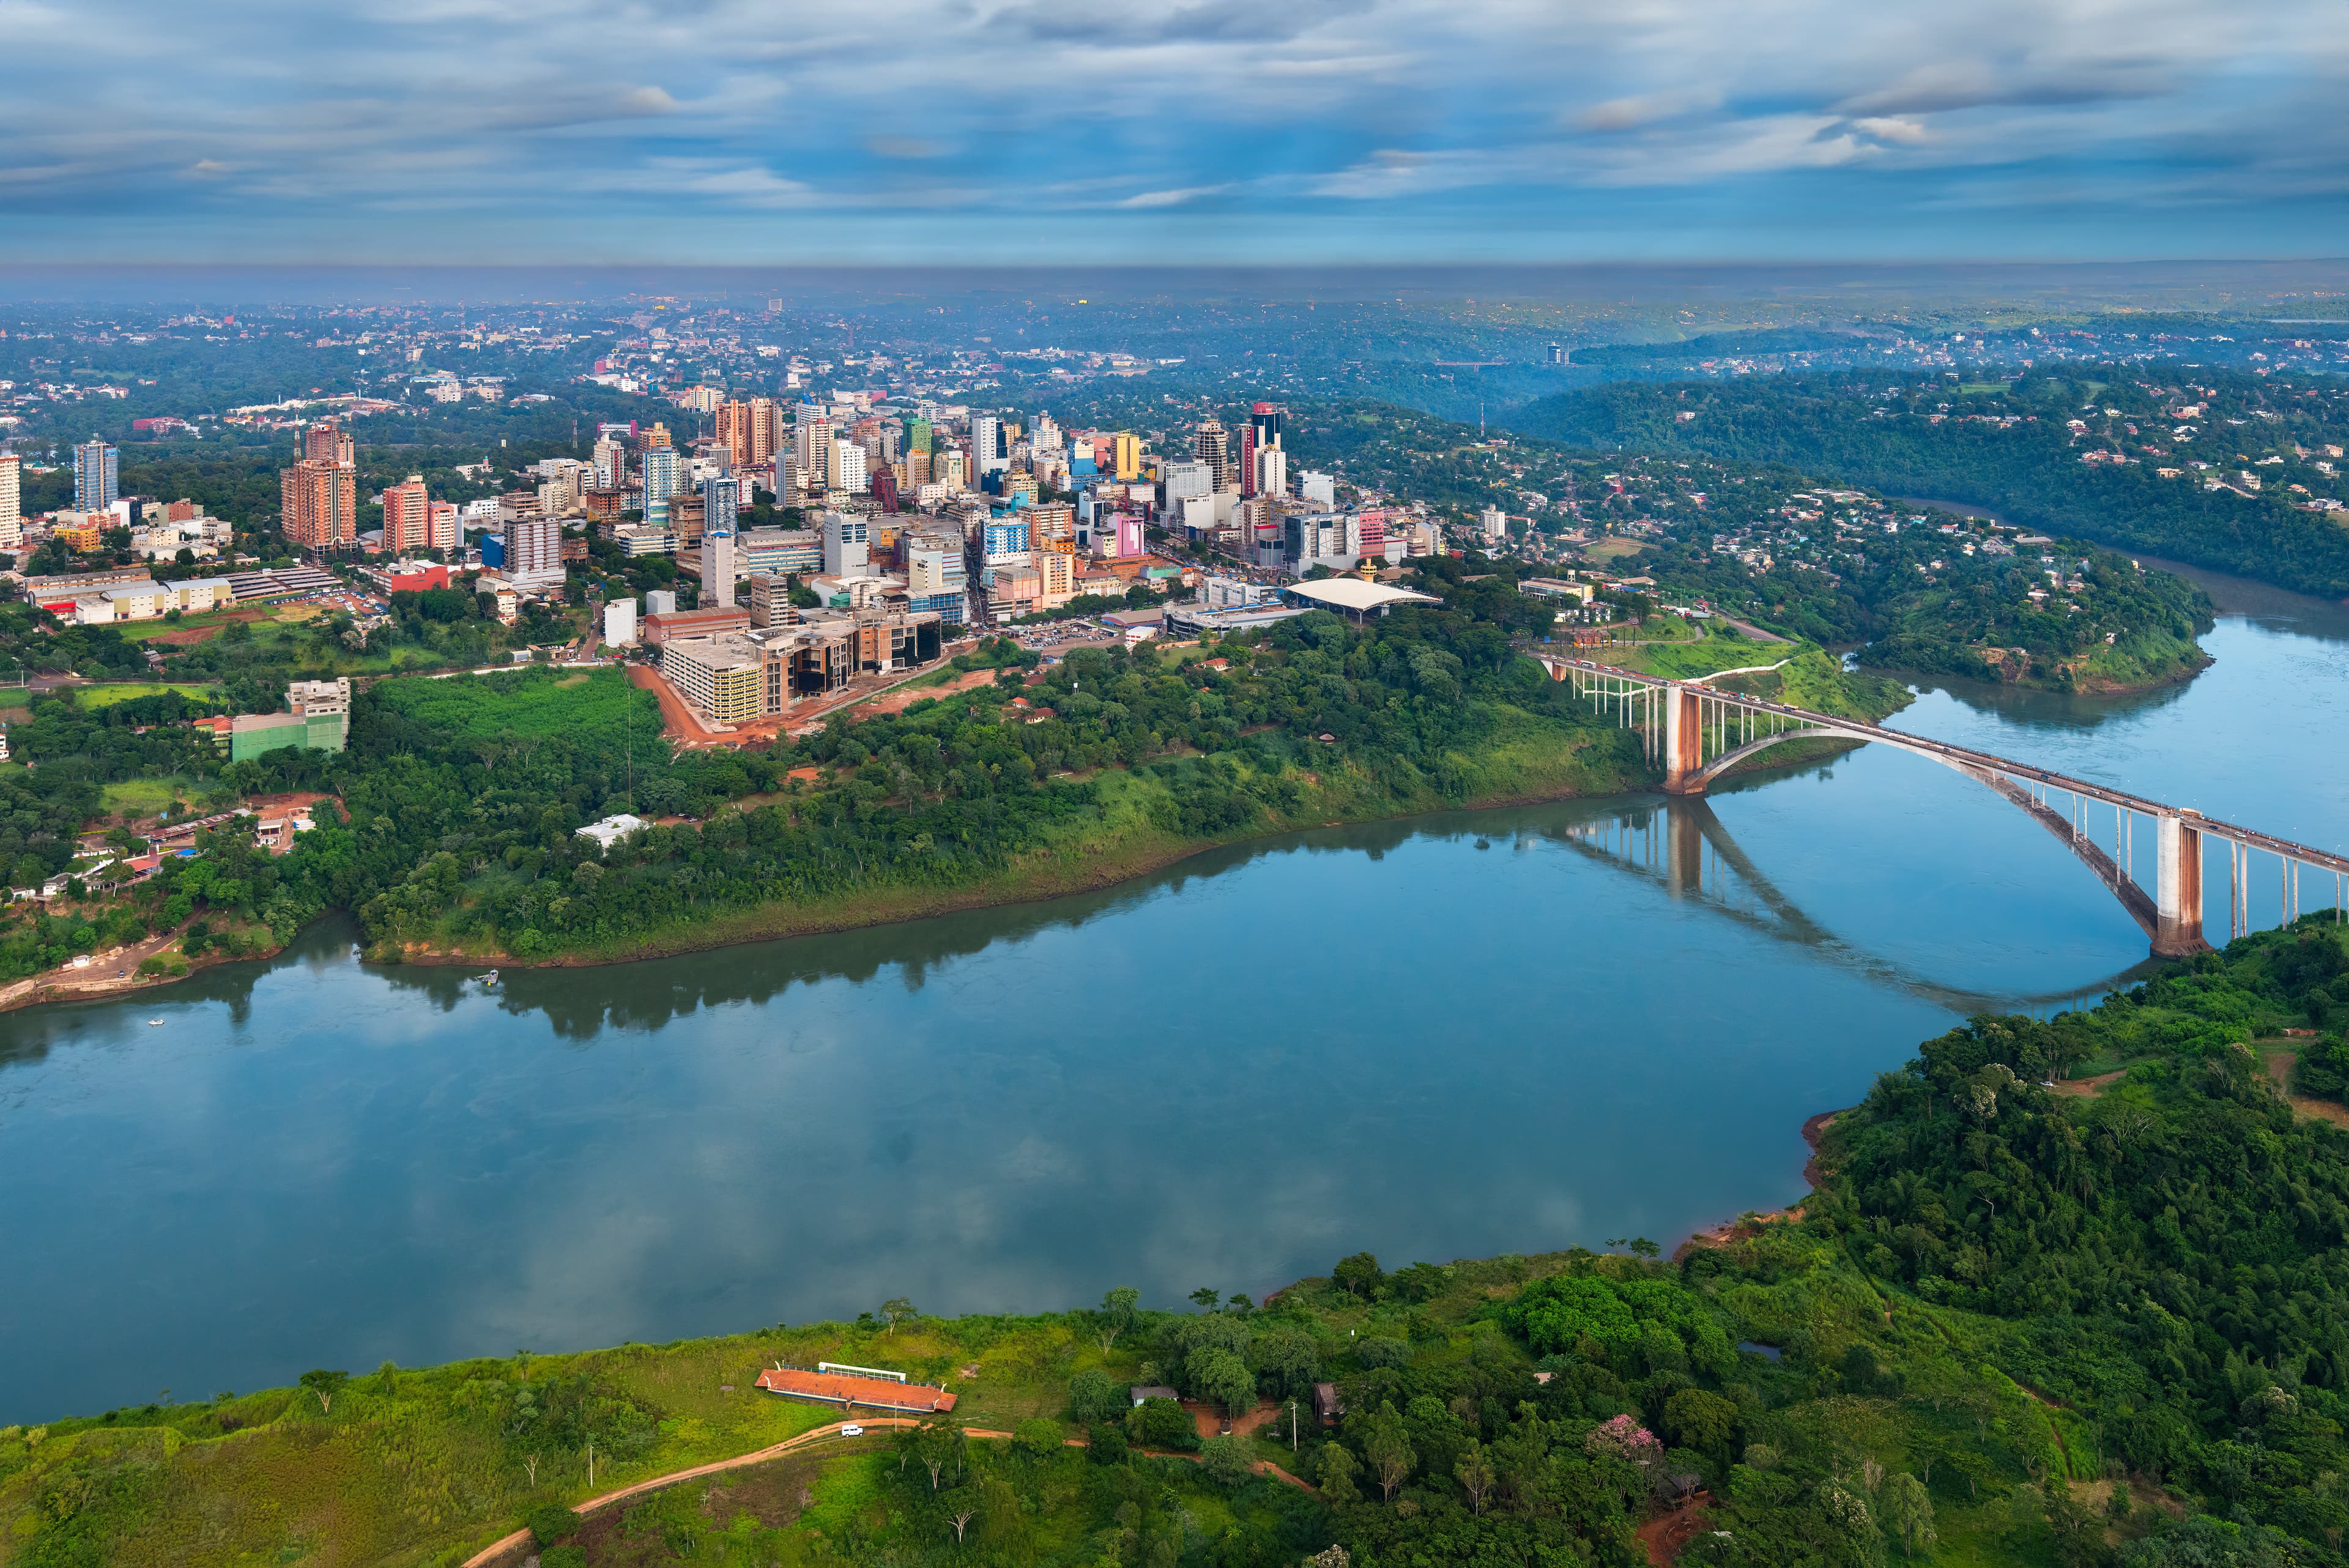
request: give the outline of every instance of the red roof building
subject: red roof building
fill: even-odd
[[[939,1387],[828,1372],[816,1372],[792,1367],[778,1367],[761,1372],[755,1386],[785,1397],[841,1407],[843,1410],[857,1407],[911,1414],[950,1412],[957,1403],[957,1396]]]

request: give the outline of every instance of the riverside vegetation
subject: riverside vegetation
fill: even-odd
[[[1446,604],[1354,628],[1323,611],[1205,649],[1078,650],[1050,670],[1003,640],[954,660],[963,670],[998,669],[997,680],[763,750],[674,753],[662,737],[656,700],[612,670],[381,681],[357,693],[347,752],[284,751],[227,765],[173,718],[190,700],[168,693],[101,709],[73,694],[36,701],[24,743],[39,766],[4,778],[34,804],[17,831],[56,833],[105,788],[165,772],[221,802],[271,792],[322,792],[316,826],[282,857],[255,853],[245,826],[231,823],[129,893],[0,927],[0,957],[24,974],[72,951],[201,919],[204,942],[234,955],[284,943],[300,925],[333,908],[355,912],[378,956],[444,954],[542,961],[605,959],[885,920],[1100,885],[1206,846],[1292,826],[1636,788],[1651,777],[1635,739],[1592,713],[1516,650],[1553,613],[1512,581],[1441,561],[1422,573]],[[1876,717],[1899,699],[1813,656],[1815,696]],[[621,809],[658,822],[606,851],[574,830]]]
[[[1661,1262],[1653,1244],[1386,1270],[1364,1253],[1257,1303],[1204,1286],[1186,1311],[1143,1311],[1133,1291],[1110,1290],[1098,1307],[1030,1316],[924,1318],[902,1299],[853,1322],[775,1326],[726,1338],[302,1377],[299,1386],[0,1428],[0,1563],[15,1568],[107,1564],[457,1563],[527,1521],[543,1568],[617,1564],[1294,1564],[1340,1546],[1350,1563],[1632,1564],[1670,1545],[1682,1563],[1868,1565],[1901,1562],[2176,1568],[2339,1565],[2349,1522],[2348,1135],[2306,1096],[2341,1092],[2349,951],[2328,912],[2164,971],[2095,1007],[2044,1020],[1982,1017],[1932,1042],[1825,1131],[1817,1189],[1796,1213],[1745,1219]],[[840,1441],[575,1514],[568,1507],[612,1488],[761,1449],[837,1417],[755,1392],[759,1367],[822,1358],[899,1368],[961,1396],[954,1419]],[[1337,1386],[1345,1414],[1326,1431],[1312,1417],[1312,1384]],[[1128,1387],[1164,1384],[1187,1401],[1129,1404]],[[2274,1084],[2297,1049],[2301,1109]]]

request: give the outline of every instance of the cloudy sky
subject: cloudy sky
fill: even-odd
[[[0,100],[0,260],[935,262],[2320,256],[2349,255],[2349,134],[2339,101],[2349,67],[2349,9],[2339,0],[861,0],[824,7],[765,0],[0,0],[0,57],[17,62]]]

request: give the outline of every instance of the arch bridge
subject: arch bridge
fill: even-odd
[[[1805,740],[1841,740],[1884,744],[1945,765],[1994,791],[2047,829],[2095,875],[2149,938],[2155,954],[2178,957],[2209,949],[2204,934],[2203,841],[2208,837],[2229,846],[2230,939],[2251,929],[2250,874],[2254,852],[2277,858],[2279,910],[2285,924],[2299,917],[2303,871],[2331,872],[2337,920],[2349,886],[2349,858],[2128,793],[1989,753],[1709,686],[1723,677],[1774,670],[1777,666],[1746,667],[1689,679],[1662,678],[1549,652],[1531,651],[1554,680],[1568,682],[1598,711],[1640,732],[1650,760],[1661,769],[1666,794],[1702,795],[1713,782],[1770,748]],[[2156,876],[2150,890],[2134,879],[2133,830],[2139,816],[2151,825]],[[2091,805],[2109,805],[2115,811],[2115,839],[2109,851],[2087,829]]]

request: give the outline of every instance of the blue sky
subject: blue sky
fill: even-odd
[[[2263,0],[2253,5],[2079,0],[1923,5],[1893,1],[1150,0],[1096,7],[1061,0],[867,0],[821,8],[754,0],[0,0],[0,57],[16,62],[0,101],[0,261],[911,263],[2349,256],[2349,133],[2338,106],[2349,67],[2349,8],[2337,0]]]

